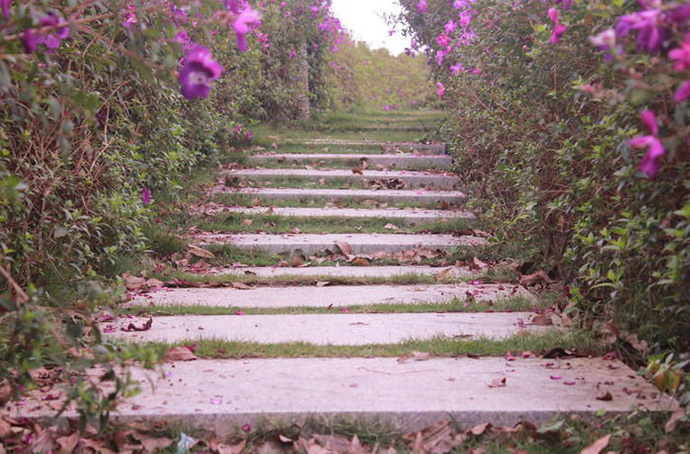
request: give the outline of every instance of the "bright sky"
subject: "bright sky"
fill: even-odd
[[[336,17],[340,19],[344,27],[350,31],[356,40],[367,42],[372,49],[384,47],[390,50],[392,54],[397,54],[403,51],[405,47],[409,47],[409,40],[403,37],[397,32],[389,38],[388,33],[390,29],[381,16],[384,13],[397,13],[401,10],[396,0],[332,0],[332,9]]]

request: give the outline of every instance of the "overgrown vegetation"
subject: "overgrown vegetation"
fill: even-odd
[[[572,306],[597,321],[613,323],[618,331],[637,333],[657,351],[687,352],[690,347],[690,201],[688,129],[689,117],[688,103],[680,91],[688,77],[687,61],[671,57],[670,50],[687,48],[688,8],[672,1],[661,6],[633,1],[577,1],[562,2],[485,0],[473,2],[428,1],[428,11],[421,12],[416,1],[406,0],[404,18],[408,33],[419,43],[428,46],[428,59],[445,91],[442,98],[450,115],[446,128],[463,182],[472,192],[479,208],[498,225],[500,237],[520,244],[535,267],[549,269],[552,276],[571,282]],[[633,137],[661,137],[663,156],[651,158]],[[658,22],[643,22],[639,9]],[[636,22],[629,34],[621,27]],[[658,33],[660,37],[656,42],[650,33]]]

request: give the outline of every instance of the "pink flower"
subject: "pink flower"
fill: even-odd
[[[675,61],[674,70],[678,71],[682,71],[686,70],[690,68],[690,33],[686,38],[684,43],[679,48],[671,50],[669,53],[669,58]]]
[[[439,82],[436,84],[437,88],[437,92],[436,92],[439,97],[440,98],[444,96],[445,90],[444,84],[441,82]]]
[[[152,194],[150,189],[146,187],[143,187],[141,193],[141,199],[144,205],[147,205],[151,203],[152,199]]]
[[[447,34],[451,34],[455,31],[457,27],[456,23],[452,20],[450,20],[445,24],[444,29]]]
[[[260,25],[260,21],[261,15],[258,11],[254,10],[248,5],[245,9],[240,12],[233,24],[233,28],[236,34],[238,48],[243,52],[249,49],[246,38],[246,34],[259,25]]]
[[[0,0],[0,6],[2,10],[2,13],[4,17],[6,22],[9,22],[11,17],[10,9],[11,3],[12,5],[13,0]]]
[[[426,13],[427,9],[427,5],[426,0],[419,0],[419,1],[416,6],[418,12],[421,13]]]
[[[649,135],[647,136],[638,137],[629,141],[630,146],[634,148],[647,148],[648,150],[637,168],[644,173],[650,178],[654,178],[659,172],[657,159],[664,154],[664,150],[663,145],[657,137]]]
[[[219,63],[214,60],[209,50],[202,46],[194,46],[187,54],[184,60],[184,65],[178,77],[181,87],[181,92],[187,99],[192,100],[196,98],[206,98],[210,92],[211,88],[211,83],[220,77],[223,68]]]
[[[656,116],[653,111],[647,109],[641,112],[640,116],[643,123],[650,133],[655,136],[658,136],[658,126]]]
[[[674,95],[674,100],[679,103],[689,98],[690,98],[690,80],[681,83]]]
[[[559,42],[566,30],[566,26],[559,23],[559,13],[558,9],[552,7],[548,11],[549,17],[554,24],[554,28],[552,32],[550,40],[552,44]]]

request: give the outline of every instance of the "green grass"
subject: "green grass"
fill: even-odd
[[[251,158],[247,161],[258,168],[275,169],[295,169],[302,170],[309,166],[317,170],[349,170],[355,168],[361,168],[361,161],[357,157],[347,160],[339,160],[335,161],[331,160],[321,159],[302,160],[298,163],[292,161],[286,162],[275,159],[253,163]],[[382,170],[393,170],[397,171],[401,170],[414,171],[441,170],[451,171],[440,165],[425,163],[410,162],[402,165],[388,166],[382,166]],[[368,170],[379,170],[377,166],[373,164],[369,164]]]
[[[269,178],[254,178],[250,175],[246,176],[233,176],[229,174],[227,179],[230,183],[230,187],[242,187],[241,184],[244,183],[244,187],[281,188],[309,188],[332,189],[366,189],[369,187],[364,185],[362,181],[351,180],[344,178],[328,178],[321,181],[289,176],[277,176]]]
[[[302,198],[284,199],[271,199],[263,198],[259,195],[235,193],[225,193],[221,194],[213,194],[212,201],[232,206],[252,207],[257,206],[296,207],[322,207],[333,206],[345,208],[370,208],[381,207],[412,208],[443,209],[444,205],[439,202],[405,202],[395,203],[391,202],[381,203],[374,199],[370,199],[359,197],[352,197],[339,199],[335,200],[328,197],[313,195],[306,196]],[[451,205],[447,208],[457,208],[457,205]]]
[[[560,347],[587,355],[600,355],[604,349],[594,338],[592,333],[578,331],[565,333],[553,330],[542,334],[524,333],[500,340],[483,338],[465,339],[452,339],[443,337],[421,340],[409,340],[394,344],[375,344],[351,346],[319,345],[302,342],[271,344],[213,339],[197,339],[168,343],[164,342],[148,343],[161,353],[174,346],[196,344],[195,354],[201,358],[282,358],[315,357],[323,358],[336,357],[399,357],[414,351],[425,352],[437,357],[452,357],[470,354],[481,356],[502,356],[509,352],[520,352],[529,351],[537,354],[548,351],[555,347]]]
[[[359,313],[363,314],[382,313],[472,313],[490,311],[501,312],[512,311],[510,312],[527,311],[542,306],[522,297],[500,301],[490,304],[485,301],[472,302],[456,299],[448,303],[387,304],[363,305],[356,305],[346,306],[350,313]],[[167,316],[180,315],[234,315],[239,309],[248,315],[303,314],[328,314],[339,313],[341,308],[312,307],[270,308],[211,307],[200,305],[167,304],[163,306],[152,306],[140,305],[122,308],[120,314],[130,314]]]
[[[251,233],[259,231],[269,233],[288,233],[297,228],[303,234],[334,233],[387,233],[410,234],[428,232],[442,234],[449,234],[478,227],[478,221],[474,219],[459,218],[435,222],[423,222],[418,225],[406,227],[398,218],[363,218],[357,219],[333,216],[325,217],[295,217],[272,215],[219,214],[211,217],[186,217],[187,223],[205,231],[236,233]],[[390,224],[395,225],[399,230],[385,228]],[[253,221],[249,226],[242,223],[248,220]]]
[[[263,146],[269,146],[273,143],[281,144],[287,142],[306,139],[310,140],[319,139],[348,140],[366,140],[380,142],[417,142],[426,135],[423,131],[405,131],[387,130],[355,131],[344,130],[333,127],[324,126],[323,130],[313,129],[319,126],[310,125],[311,129],[303,128],[287,127],[276,125],[265,124],[253,128],[254,137],[253,143]]]

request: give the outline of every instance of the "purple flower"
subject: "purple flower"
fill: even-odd
[[[655,113],[648,109],[641,112],[640,116],[643,123],[650,133],[655,136],[658,136],[659,130]]]
[[[554,24],[554,28],[551,35],[550,42],[553,44],[559,42],[566,30],[566,26],[559,23],[559,10],[553,7],[548,10],[549,17]]]
[[[669,53],[669,58],[676,61],[673,68],[677,71],[683,71],[690,68],[690,36],[688,36],[683,44],[679,48],[671,50]]]
[[[426,0],[419,0],[419,1],[416,6],[418,12],[421,13],[426,13],[427,9],[427,5]]]
[[[174,41],[180,44],[181,44],[183,50],[188,51],[191,47],[191,39],[185,29],[181,29],[179,33],[175,36]]]
[[[684,101],[690,98],[690,80],[682,82],[678,88],[674,96],[674,100],[679,103]]]
[[[149,205],[152,201],[152,194],[150,189],[146,187],[143,187],[141,193],[141,199],[144,205]]]
[[[447,34],[451,34],[455,31],[457,27],[456,23],[452,20],[451,20],[447,22],[444,27],[445,31]]]
[[[460,63],[456,63],[456,64],[451,66],[450,68],[452,75],[456,75],[460,73],[461,72],[465,71],[465,70],[464,66]]]
[[[192,100],[196,98],[206,98],[210,92],[212,82],[220,77],[222,70],[222,66],[212,58],[210,51],[206,47],[200,46],[194,46],[187,54],[184,60],[184,65],[179,74],[178,79],[181,85],[181,92],[187,99]]]
[[[616,34],[614,29],[607,29],[594,36],[590,37],[590,42],[604,52],[606,61],[612,61],[614,53],[618,53],[623,51],[616,46]]]
[[[11,18],[10,7],[13,1],[14,0],[0,0],[0,5],[5,21],[9,22]]]
[[[639,48],[651,53],[658,51],[660,49],[664,39],[669,35],[669,30],[660,26],[661,11],[657,9],[648,9],[640,12],[625,15],[620,18],[615,29],[617,37],[622,37],[627,35],[633,30],[637,30],[638,34],[637,39]]]
[[[441,82],[439,82],[436,84],[437,88],[437,94],[439,97],[440,98],[444,96],[445,90],[444,84]]]
[[[25,53],[30,54],[34,52],[41,41],[40,36],[35,33],[30,29],[26,29],[23,33],[21,39],[24,47]]]
[[[629,141],[629,145],[634,148],[647,148],[647,152],[637,168],[644,173],[650,178],[654,178],[659,173],[658,160],[665,152],[663,145],[658,137],[658,125],[656,121],[656,115],[651,110],[646,110],[641,113],[641,119],[646,128],[651,132],[651,135],[639,136],[634,138]]]
[[[259,25],[261,16],[259,12],[252,9],[252,8],[248,6],[243,10],[242,10],[237,18],[234,22],[233,25],[236,35],[238,48],[243,52],[248,49],[246,34],[253,28]]]

